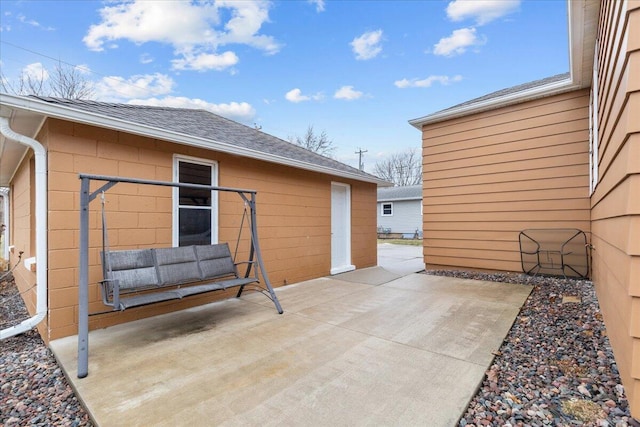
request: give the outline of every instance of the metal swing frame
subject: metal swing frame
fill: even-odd
[[[88,376],[89,330],[89,309],[88,286],[89,264],[88,260],[89,244],[89,205],[98,196],[105,193],[118,183],[126,183],[207,190],[212,191],[236,193],[243,199],[245,206],[241,228],[244,224],[247,205],[249,209],[249,220],[251,232],[249,258],[246,275],[250,274],[250,270],[255,263],[262,277],[269,297],[273,302],[279,314],[284,313],[270,282],[264,265],[259,243],[256,222],[256,199],[257,191],[244,189],[172,182],[87,174],[78,174],[81,181],[80,199],[79,268],[78,315],[78,362],[77,375],[79,379]],[[93,192],[90,191],[92,181],[106,182]],[[242,288],[238,294],[242,293]]]

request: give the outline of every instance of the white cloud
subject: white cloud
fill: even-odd
[[[138,44],[154,42],[172,45],[176,58],[173,62],[175,68],[195,70],[214,69],[218,70],[226,68],[230,62],[238,62],[234,52],[217,53],[220,47],[230,44],[245,44],[261,50],[268,54],[277,53],[281,46],[270,36],[259,34],[262,24],[268,21],[269,2],[262,0],[236,2],[232,1],[201,2],[173,1],[115,0],[100,10],[101,22],[90,27],[83,40],[88,49],[101,52],[108,45],[117,40],[126,40]]]
[[[45,81],[49,79],[49,74],[45,67],[44,67],[42,63],[38,62],[37,63],[33,63],[26,66],[22,69],[22,73],[27,77],[33,80],[41,81],[39,80]]]
[[[464,53],[468,47],[482,45],[487,41],[483,38],[478,38],[476,34],[476,29],[472,27],[468,28],[465,28],[454,30],[450,36],[440,39],[438,43],[434,45],[433,53],[436,55],[447,56],[452,56]]]
[[[102,79],[96,85],[96,94],[99,99],[105,101],[115,101],[124,99],[145,98],[169,94],[173,89],[175,83],[171,77],[165,74],[155,73],[156,74],[136,75],[127,78],[116,76],[109,76]]]
[[[394,82],[394,85],[399,88],[411,88],[409,87],[426,88],[430,87],[436,82],[442,85],[448,85],[452,83],[462,81],[462,75],[456,75],[452,77],[439,75],[433,75],[423,79],[413,79],[409,80],[405,78]]]
[[[298,103],[313,100],[317,101],[323,99],[322,93],[318,93],[314,95],[303,95],[301,90],[298,88],[294,88],[285,94],[285,98],[289,101],[294,103]]]
[[[149,53],[143,53],[140,57],[140,63],[145,64],[151,63],[155,60],[154,59]]]
[[[239,59],[235,53],[230,51],[227,51],[220,55],[213,53],[204,53],[196,55],[187,54],[181,59],[176,59],[172,60],[172,67],[177,70],[189,70],[204,71],[213,69],[214,70],[222,70],[238,63]]]
[[[297,103],[310,100],[310,97],[302,95],[301,90],[298,88],[294,88],[285,94],[285,99],[286,99],[291,102]]]
[[[42,29],[46,31],[51,31],[56,30],[52,27],[45,27],[41,25],[38,21],[32,19],[28,19],[25,15],[19,13],[16,17],[21,23],[33,26],[34,27]],[[8,17],[10,15],[4,14]]]
[[[366,32],[360,36],[355,38],[350,44],[354,53],[356,54],[356,59],[361,60],[366,60],[374,58],[383,50],[380,44],[382,40],[383,31],[381,30]]]
[[[316,11],[319,13],[325,11],[325,0],[308,0],[309,3],[317,5],[316,6]]]
[[[353,86],[343,86],[335,92],[334,97],[335,99],[354,100],[361,98],[363,96],[363,92],[358,91],[354,90]]]
[[[494,20],[512,13],[518,9],[520,4],[520,0],[454,0],[448,4],[446,11],[449,18],[453,21],[459,21],[470,18],[475,19],[477,25],[483,25]]]
[[[205,101],[201,99],[194,98],[167,96],[163,98],[132,99],[127,104],[139,105],[160,106],[176,108],[181,108],[202,109],[227,118],[245,123],[251,121],[255,116],[255,110],[248,102],[235,102],[216,104]]]

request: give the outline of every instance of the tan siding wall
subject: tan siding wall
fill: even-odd
[[[49,159],[49,229],[50,268],[49,273],[50,317],[49,340],[77,333],[77,277],[79,205],[79,172],[171,181],[174,153],[218,161],[219,186],[254,189],[258,191],[257,204],[259,234],[265,263],[272,285],[280,286],[330,274],[330,201],[332,177],[320,174],[200,149],[184,147],[169,143],[57,120],[49,120],[45,127],[48,131]],[[111,249],[170,246],[172,237],[172,201],[170,188],[118,184],[107,193],[109,241]],[[376,185],[345,181],[352,186],[352,258],[358,268],[376,265],[375,215]],[[170,302],[92,317],[89,324],[92,329],[200,304],[235,294],[230,293],[195,297],[178,302]],[[91,205],[90,226],[90,313],[107,309],[101,302],[97,283],[101,278],[99,255],[101,249],[100,204],[95,200]],[[235,193],[220,193],[219,198],[219,242],[229,241],[233,251],[237,237],[244,205]],[[248,237],[248,230],[245,226],[243,237]]]
[[[599,108],[598,114],[599,134],[599,181],[591,200],[592,207],[593,274],[599,300],[620,373],[630,402],[632,415],[640,419],[640,118],[640,1],[621,2],[605,1],[603,5],[599,22],[598,92]]]
[[[34,271],[27,270],[24,265],[24,260],[35,256],[35,247],[32,243],[31,225],[34,221],[35,208],[34,201],[31,197],[31,184],[34,173],[31,160],[33,153],[28,153],[20,166],[11,183],[10,192],[11,228],[9,245],[14,246],[9,255],[11,266],[15,266],[13,273],[18,290],[22,294],[27,310],[31,316],[36,314],[36,275]],[[46,331],[46,325],[41,324],[41,331]],[[19,253],[23,252],[20,262]]]
[[[424,240],[425,262],[429,268],[460,268],[513,271],[521,271],[518,238],[518,233],[525,228],[578,228],[588,233],[590,229],[588,174],[588,113],[589,91],[581,90],[473,115],[427,126],[423,128],[423,166]]]

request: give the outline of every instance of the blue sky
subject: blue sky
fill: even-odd
[[[41,75],[54,68],[57,61],[76,66],[95,85],[97,98],[102,101],[203,108],[252,126],[283,139],[303,135],[310,124],[318,132],[325,131],[336,147],[334,158],[357,167],[356,149],[368,150],[363,159],[367,170],[390,153],[421,147],[421,133],[406,122],[499,89],[569,71],[566,0],[344,1],[317,0],[259,1],[119,1],[0,0],[0,64],[3,77],[12,83],[21,72]]]

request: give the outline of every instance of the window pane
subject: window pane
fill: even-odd
[[[179,246],[183,246],[205,244],[211,244],[211,209],[179,208]]]
[[[211,185],[211,178],[212,170],[212,166],[185,162],[179,162],[179,183],[186,183],[206,185]],[[179,204],[185,206],[211,206],[211,191],[185,188],[179,188]]]

